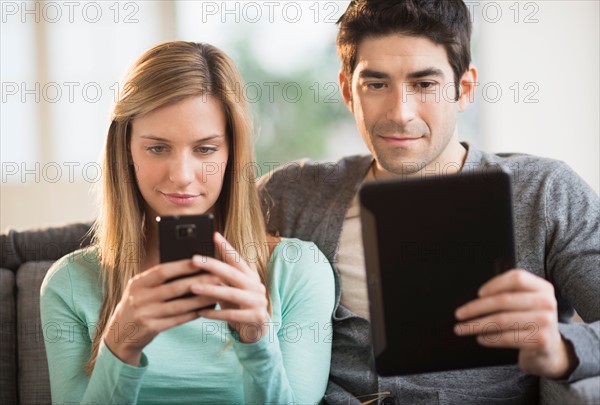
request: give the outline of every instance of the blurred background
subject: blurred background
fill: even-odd
[[[366,152],[351,116],[340,98],[337,80],[339,65],[335,49],[336,21],[346,8],[349,1],[303,1],[1,1],[1,43],[0,56],[2,89],[0,147],[1,168],[0,229],[22,229],[91,220],[97,215],[94,191],[102,175],[98,161],[109,122],[109,117],[124,71],[145,51],[159,42],[174,40],[208,42],[222,48],[236,61],[246,82],[242,91],[253,112],[259,175],[290,160],[307,157],[319,160],[335,160],[345,155]],[[489,152],[523,152],[564,160],[598,192],[600,188],[599,61],[599,1],[466,1],[474,19],[473,58],[481,74],[474,104],[459,118],[459,137]]]

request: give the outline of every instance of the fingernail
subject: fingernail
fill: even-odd
[[[464,307],[459,307],[455,312],[455,316],[457,319],[461,319],[464,315],[465,309],[464,311]]]
[[[461,324],[456,324],[454,327],[454,333],[457,335],[461,335],[462,327],[461,329]]]
[[[206,257],[201,255],[194,255],[192,259],[194,264],[199,265],[200,265],[207,262]]]

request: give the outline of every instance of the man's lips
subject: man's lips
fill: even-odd
[[[173,193],[166,193],[160,192],[168,201],[177,205],[190,205],[194,203],[200,196],[200,194],[195,194]]]
[[[412,143],[422,138],[421,136],[413,137],[415,136],[385,136],[381,135],[380,138],[382,138],[385,142],[396,145],[407,145]]]

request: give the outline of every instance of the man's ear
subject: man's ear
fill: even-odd
[[[340,91],[344,102],[351,113],[353,113],[352,90],[352,86],[351,79],[346,76],[341,69],[339,73],[339,77]]]
[[[468,107],[474,100],[477,83],[477,79],[478,73],[474,65],[470,65],[468,70],[462,75],[460,82],[460,95],[458,101],[458,108],[460,112],[465,111]]]

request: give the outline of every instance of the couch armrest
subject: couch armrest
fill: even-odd
[[[567,384],[545,379],[540,379],[540,404],[600,404],[600,376],[595,376]]]

